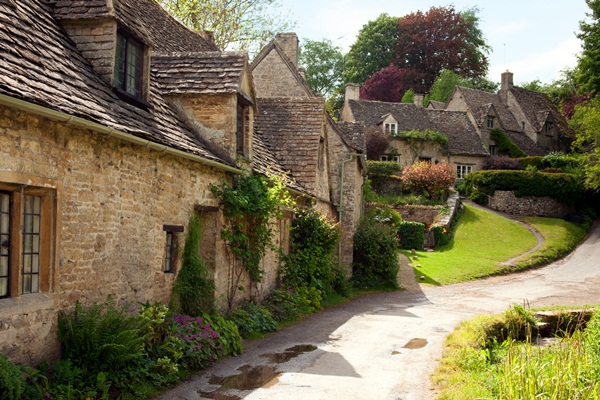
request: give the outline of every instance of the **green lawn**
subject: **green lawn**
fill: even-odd
[[[498,264],[508,260],[532,249],[537,243],[534,235],[527,229],[518,223],[482,209],[467,205],[465,210],[457,225],[454,238],[449,244],[437,248],[435,252],[417,251],[417,260],[411,259],[417,278],[425,276],[420,282],[436,285],[455,283],[478,278],[495,274],[499,269]]]

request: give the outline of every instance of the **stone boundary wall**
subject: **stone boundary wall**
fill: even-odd
[[[574,208],[565,204],[561,203],[550,197],[538,197],[530,196],[516,197],[513,191],[496,191],[489,201],[489,206],[491,209],[513,215],[534,216],[560,218],[564,218],[569,214],[574,212]]]

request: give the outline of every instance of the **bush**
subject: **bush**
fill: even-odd
[[[442,197],[447,194],[454,183],[456,179],[452,167],[448,164],[432,164],[425,162],[420,162],[410,166],[404,167],[402,174],[402,181],[406,188],[418,194],[424,193],[431,199]]]
[[[437,225],[430,228],[432,232],[433,230],[434,236],[435,247],[441,246],[447,244],[451,241],[452,237],[445,227]]]
[[[423,248],[424,240],[425,224],[417,222],[403,221],[400,225],[398,232],[400,247],[403,249],[411,249],[422,250]]]
[[[528,166],[532,166],[536,168],[537,169],[542,169],[543,167],[543,163],[542,161],[543,157],[539,156],[531,156],[527,157],[524,157],[518,158],[519,163],[522,165],[522,169],[524,169],[528,167]]]
[[[510,140],[502,130],[495,128],[490,133],[490,138],[496,143],[497,149],[498,154],[514,158],[525,157],[526,155],[515,143]]]
[[[11,362],[7,357],[0,353],[0,400],[20,400],[25,389],[25,379],[18,366]]]
[[[185,315],[175,315],[170,331],[170,335],[175,337],[181,341],[183,353],[182,364],[187,368],[195,369],[204,367],[210,363],[215,361],[224,354],[222,347],[218,345],[218,334],[212,327],[209,321],[202,317],[192,317]]]
[[[495,343],[501,343],[507,340],[525,341],[533,339],[533,334],[537,333],[537,320],[531,311],[518,304],[515,304],[505,312],[503,318],[492,324],[488,325],[485,329],[486,347],[490,347]]]
[[[499,171],[480,171],[474,172],[466,176],[465,181],[465,193],[472,200],[481,204],[486,204],[488,196],[492,196],[496,190],[500,190],[515,191],[515,196],[548,196],[553,198],[560,202],[568,204],[573,204],[578,202],[583,198],[585,190],[580,180],[575,175],[562,173],[552,174],[524,171]]]
[[[370,219],[363,218],[359,224],[356,232],[354,236],[354,251],[353,280],[358,284],[364,286],[385,286],[394,288],[398,288],[397,275],[399,268],[398,260],[396,252],[398,244],[396,236],[391,230],[389,226],[379,223],[373,223]]]
[[[286,288],[279,288],[275,290],[265,303],[265,305],[269,310],[275,320],[280,322],[295,321],[306,315],[312,313],[321,308],[321,304],[322,296],[321,291],[313,287],[309,287],[303,286],[296,288],[289,286]]]
[[[238,355],[243,352],[242,339],[236,325],[232,322],[219,315],[213,314],[214,315],[203,314],[202,316],[218,334],[216,341],[217,346],[222,349],[222,353],[224,356],[231,355]]]
[[[382,176],[386,177],[393,176],[400,176],[402,172],[402,167],[399,163],[387,161],[368,161],[367,164],[369,177],[378,176]]]
[[[512,158],[505,156],[490,156],[484,163],[482,169],[485,170],[520,170],[524,168],[518,159]]]
[[[246,337],[255,332],[264,333],[277,331],[277,323],[272,316],[269,310],[265,306],[258,305],[253,302],[247,302],[233,309],[227,319],[235,323],[241,336]]]
[[[387,206],[381,206],[371,209],[367,214],[367,218],[373,221],[381,223],[388,225],[393,232],[397,231],[402,220],[400,213],[394,210]]]

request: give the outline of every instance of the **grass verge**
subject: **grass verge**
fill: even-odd
[[[524,253],[533,248],[537,242],[534,235],[527,229],[516,222],[479,208],[467,205],[456,227],[454,238],[447,245],[441,246],[434,252],[416,251],[416,259],[408,252],[403,252],[411,259],[416,275],[425,277],[421,282],[436,285],[455,283],[479,278],[495,274],[499,271],[498,264]]]

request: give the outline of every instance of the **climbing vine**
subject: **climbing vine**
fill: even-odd
[[[448,152],[448,140],[446,136],[438,131],[428,130],[412,130],[410,131],[403,131],[399,135],[412,151],[413,157],[411,164],[415,162],[428,144],[437,144],[444,155]]]
[[[239,175],[234,177],[232,186],[225,182],[220,186],[211,185],[211,191],[219,201],[219,205],[225,218],[225,224],[220,235],[227,244],[228,250],[235,256],[231,258],[232,271],[229,284],[228,301],[231,308],[235,292],[240,289],[239,283],[244,269],[255,284],[261,282],[264,271],[259,264],[269,248],[272,248],[273,220],[282,218],[282,206],[293,207],[293,201],[286,188],[282,177],[272,175],[267,177],[260,175]],[[238,268],[238,260],[244,268]]]

